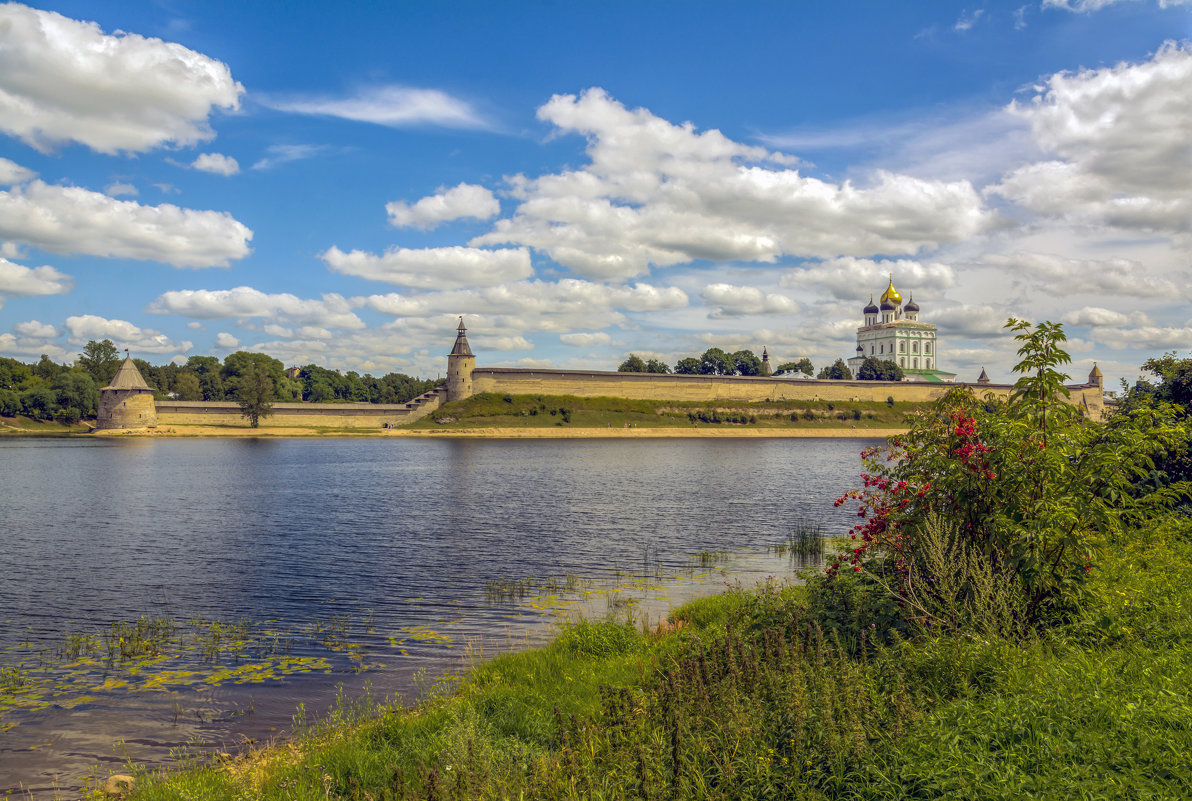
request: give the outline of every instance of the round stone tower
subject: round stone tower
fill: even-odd
[[[144,380],[129,355],[125,360],[109,385],[100,390],[100,399],[96,429],[136,429],[156,426],[156,410],[153,392]]]
[[[466,329],[461,315],[454,346],[448,357],[447,380],[447,401],[451,402],[469,397],[473,394],[472,375],[475,365],[475,357],[470,349],[466,336]]]

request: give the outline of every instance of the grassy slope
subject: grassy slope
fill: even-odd
[[[1150,527],[1104,559],[1085,620],[1044,640],[1024,644],[971,637],[926,639],[877,650],[861,658],[844,653],[802,620],[801,588],[769,588],[757,594],[731,593],[691,604],[676,612],[680,630],[646,634],[616,623],[579,625],[540,650],[499,657],[414,710],[385,710],[372,719],[348,702],[289,747],[259,752],[224,766],[143,780],[136,798],[558,798],[685,797],[888,798],[1192,798],[1192,521],[1172,518]]]
[[[15,417],[0,417],[0,436],[27,436],[31,435],[50,436],[89,433],[91,425],[86,422],[81,422],[69,424],[53,421],[42,421],[22,416]]]
[[[433,414],[413,424],[410,428],[435,430],[486,427],[518,428],[562,427],[587,428],[622,427],[628,424],[638,427],[692,427],[691,413],[707,415],[715,409],[723,416],[728,414],[756,418],[754,423],[716,423],[698,422],[700,426],[768,428],[885,428],[903,426],[904,416],[921,405],[905,402],[897,403],[892,407],[885,403],[864,402],[780,401],[750,403],[724,402],[717,403],[634,400],[606,397],[503,395],[484,393],[445,406]],[[435,421],[449,418],[451,422],[439,424]],[[561,410],[568,410],[566,421]]]

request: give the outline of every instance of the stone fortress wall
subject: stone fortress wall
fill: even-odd
[[[445,403],[484,393],[520,395],[565,395],[716,404],[778,401],[887,402],[932,402],[957,383],[895,382],[662,374],[476,367],[461,321],[455,346],[448,358],[447,383],[403,405],[276,403],[267,421],[270,426],[372,429],[408,425],[438,410]],[[123,386],[103,389],[97,429],[130,429],[174,425],[250,426],[235,402],[155,401],[130,359],[126,359],[119,381]],[[1103,379],[1095,367],[1087,383],[1069,385],[1069,402],[1083,409],[1093,419],[1101,419],[1104,411]],[[979,397],[1005,398],[1011,393],[1011,384],[991,384],[983,377],[971,386]]]
[[[584,397],[614,397],[640,400],[718,402],[809,401],[857,402],[862,401],[885,402],[892,397],[897,402],[929,402],[940,398],[949,388],[962,385],[955,383],[897,382],[658,374],[552,370],[535,370],[481,367],[472,371],[472,391],[527,395],[570,395]],[[1069,385],[1069,402],[1086,409],[1092,419],[1100,419],[1104,406],[1100,376],[1090,376],[1090,383]],[[1007,398],[1013,387],[1009,384],[975,383],[970,385],[979,397]]]
[[[455,386],[462,390],[470,382],[470,391],[451,400],[481,393],[521,395],[562,395],[666,401],[691,401],[711,404],[780,401],[885,402],[892,397],[897,402],[929,402],[940,398],[953,384],[684,375],[476,367]],[[405,405],[276,403],[266,425],[276,426],[372,429],[408,425],[438,410],[447,400],[449,387],[442,387]],[[249,426],[234,402],[206,402],[158,401],[156,405],[157,425],[200,425]],[[1090,417],[1099,420],[1104,410],[1101,384],[1096,380],[1083,384],[1069,385],[1070,402],[1087,410]],[[978,397],[1006,398],[1013,387],[1008,384],[971,384]]]

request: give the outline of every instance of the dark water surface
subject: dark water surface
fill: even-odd
[[[256,683],[209,682],[158,687],[155,691],[98,689],[114,668],[71,679],[92,688],[85,698],[61,688],[41,709],[15,709],[0,718],[0,790],[73,788],[88,771],[104,774],[124,761],[162,761],[186,742],[223,747],[284,732],[298,703],[325,709],[340,682],[351,694],[369,682],[378,694],[411,693],[416,672],[459,668],[467,642],[493,651],[541,638],[546,604],[494,600],[484,585],[498,579],[576,575],[608,586],[628,574],[679,575],[700,550],[736,553],[703,592],[728,577],[788,573],[790,566],[764,552],[799,522],[819,522],[829,534],[842,533],[851,523],[830,501],[855,484],[863,440],[795,439],[558,440],[0,439],[0,665],[31,665],[32,653],[60,647],[66,632],[96,633],[111,622],[151,618],[267,621],[269,630],[287,633],[290,653],[325,659],[324,668]],[[329,620],[340,621],[352,648],[323,648],[314,632]]]

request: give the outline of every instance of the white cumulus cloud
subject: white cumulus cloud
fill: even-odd
[[[82,345],[91,340],[111,339],[117,347],[145,353],[163,354],[168,353],[184,353],[194,347],[191,341],[175,341],[156,330],[141,328],[128,321],[116,319],[108,319],[94,315],[87,314],[68,317],[64,324],[69,334],[69,341],[76,345]]]
[[[426,320],[430,331],[438,331],[444,317],[461,314],[483,320],[488,330],[500,329],[515,335],[539,331],[567,333],[583,329],[600,329],[625,321],[624,311],[636,312],[657,311],[681,308],[688,304],[687,294],[675,287],[658,287],[640,283],[629,286],[612,286],[576,279],[563,279],[556,282],[536,280],[515,282],[492,287],[414,294],[392,293],[361,298],[355,301],[376,311],[410,320]]]
[[[938,294],[955,284],[955,271],[949,265],[933,262],[925,263],[907,259],[881,261],[877,260],[843,257],[809,265],[785,273],[781,280],[781,286],[795,288],[817,285],[825,289],[835,298],[846,301],[861,302],[871,295],[878,296],[885,290],[892,274],[895,286],[906,300],[910,298],[907,290],[923,290],[931,294]]]
[[[220,332],[216,334],[215,342],[215,347],[223,349],[232,349],[237,348],[240,344],[240,340],[236,337],[226,332]]]
[[[14,162],[6,158],[0,157],[0,186],[10,186],[30,180],[37,175],[37,173]]]
[[[237,109],[243,89],[223,63],[178,44],[128,33],[105,34],[96,23],[75,20],[53,12],[38,10],[16,3],[0,4],[0,130],[44,152],[62,143],[77,142],[103,153],[142,152],[165,144],[191,145],[214,137],[207,118],[216,109]]]
[[[137,196],[140,193],[134,185],[121,182],[115,182],[105,187],[104,193],[109,196],[114,197],[125,195]]]
[[[168,204],[152,206],[117,199],[84,188],[57,186],[35,181],[0,192],[0,239],[8,239],[57,253],[155,260],[179,267],[227,266],[230,261],[248,256],[253,232],[226,212],[191,210]]]
[[[33,339],[51,339],[59,336],[59,331],[52,325],[35,320],[15,324],[12,329],[16,334]]]
[[[421,229],[431,229],[442,223],[463,218],[487,220],[501,212],[499,203],[491,191],[484,187],[465,183],[461,183],[449,189],[441,188],[436,194],[425,197],[412,204],[396,201],[387,204],[386,208],[391,224],[396,227],[411,227]]]
[[[983,262],[1013,271],[1055,292],[1068,294],[1085,293],[1146,298],[1173,297],[1187,297],[1187,290],[1168,279],[1157,275],[1143,263],[1123,258],[1101,259],[1081,259],[1031,252],[1012,252],[1003,254],[990,254],[982,258]]]
[[[460,246],[420,249],[393,248],[380,255],[357,250],[346,253],[333,246],[319,256],[335,272],[410,287],[428,289],[445,289],[469,286],[493,286],[529,277],[533,274],[529,252],[524,248],[490,250]]]
[[[712,317],[764,314],[789,314],[798,310],[798,304],[786,296],[774,293],[766,293],[756,287],[738,286],[725,283],[714,283],[706,286],[701,294],[709,306],[713,307]]]
[[[608,333],[602,332],[575,332],[577,333],[562,334],[559,338],[564,345],[575,347],[588,347],[602,345],[608,345],[611,341],[611,337]]]
[[[1038,214],[1138,230],[1168,233],[1192,232],[1192,146],[1192,49],[1189,45],[1168,42],[1145,62],[1054,74],[1041,85],[1028,103],[1012,103],[1008,111],[1028,121],[1036,144],[1052,159],[1025,165],[1009,172],[999,184],[986,189]]]
[[[50,266],[29,268],[0,257],[0,294],[24,296],[64,294],[70,291],[74,285],[74,279]]]
[[[1091,306],[1065,313],[1061,318],[1061,322],[1067,325],[1092,326],[1102,327],[1109,326],[1122,326],[1134,324],[1141,325],[1149,325],[1150,321],[1144,313],[1128,314],[1100,307],[1091,307]]]
[[[351,304],[339,294],[324,294],[320,300],[302,299],[288,293],[269,294],[248,286],[242,286],[227,290],[178,290],[164,293],[149,304],[147,311],[157,314],[173,314],[200,319],[259,318],[268,322],[285,325],[312,325],[340,329],[362,329],[365,325],[351,309]]]
[[[692,124],[675,125],[643,109],[629,110],[597,88],[579,95],[557,95],[538,110],[539,118],[554,125],[558,132],[585,135],[590,163],[579,169],[530,179],[520,175],[510,179],[513,194],[520,202],[511,218],[498,220],[491,232],[473,239],[471,245],[519,244],[537,248],[581,276],[604,280],[630,278],[661,267],[699,260],[773,262],[786,255],[829,259],[841,255],[908,254],[967,238],[987,226],[988,215],[969,181],[933,181],[882,171],[872,174],[864,186],[849,182],[834,184],[805,176],[787,166],[795,159],[732,141],[716,130],[697,132]]]
[[[235,158],[217,153],[205,153],[200,155],[190,164],[193,169],[225,176],[235,175],[241,170]]]

